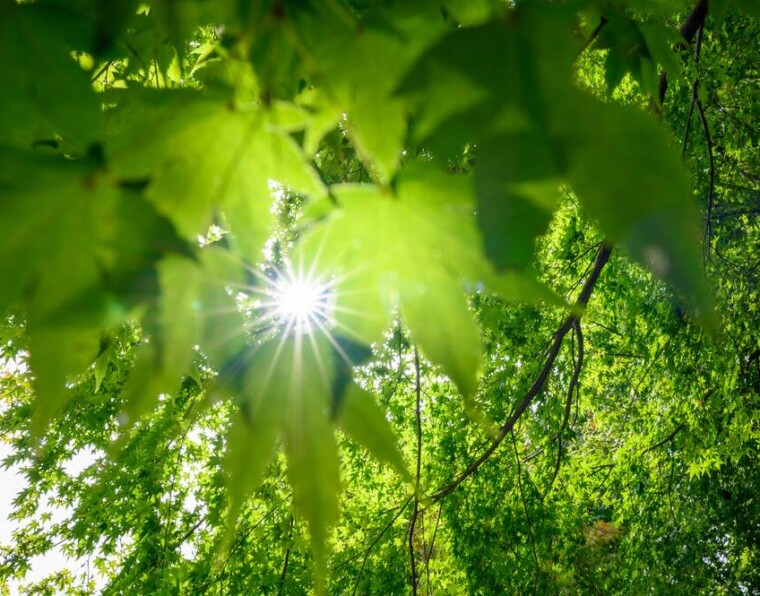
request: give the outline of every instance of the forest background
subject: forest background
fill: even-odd
[[[760,428],[760,183],[759,6],[754,0],[382,1],[360,0],[0,1],[0,426],[6,465],[24,479],[13,501],[13,533],[0,550],[0,591],[36,594],[143,593],[757,593],[760,589],[760,478],[757,457]],[[63,552],[73,563],[41,579],[24,577],[47,552]]]

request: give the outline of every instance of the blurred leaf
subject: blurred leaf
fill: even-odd
[[[736,3],[740,11],[751,17],[760,18],[760,3],[757,2],[757,0],[736,0]]]
[[[30,148],[37,141],[56,141],[56,135],[73,144],[81,154],[89,145],[100,139],[102,132],[102,116],[98,99],[90,85],[89,76],[71,56],[71,51],[77,48],[72,44],[82,26],[81,22],[61,11],[47,10],[44,6],[4,4],[0,8],[0,107],[0,142]]]
[[[220,378],[217,382],[223,385],[230,379],[224,377],[228,374],[239,375],[244,369],[237,359],[248,352],[248,338],[245,321],[233,295],[243,287],[245,280],[244,271],[239,262],[230,252],[217,246],[212,245],[202,248],[199,256],[203,270],[200,293],[200,312],[202,319],[201,345],[203,352],[207,354],[213,366],[219,371]]]
[[[235,530],[235,522],[244,503],[259,486],[282,431],[282,425],[292,397],[290,379],[293,354],[288,351],[291,347],[275,342],[270,342],[253,351],[242,372],[245,378],[242,384],[242,394],[235,396],[240,408],[234,415],[227,437],[227,448],[223,463],[229,490],[230,504],[227,515],[227,525],[222,545],[222,549],[228,549]]]
[[[642,84],[645,91],[651,91],[642,77],[642,62],[652,59],[644,37],[634,21],[621,13],[610,11],[604,14],[608,22],[600,31],[595,44],[595,48],[608,50],[605,63],[605,79],[607,84],[608,92],[612,92],[622,80],[625,74],[629,73]]]
[[[185,258],[173,256],[165,259],[158,266],[158,275],[161,291],[155,315],[149,328],[152,333],[148,341],[142,344],[138,353],[135,366],[124,392],[126,424],[130,426],[138,421],[140,417],[156,406],[160,394],[176,394],[183,376],[188,373],[196,346],[200,338],[200,305],[199,296],[200,270],[195,262]]]
[[[467,399],[475,394],[477,387],[477,374],[480,368],[481,346],[480,331],[468,307],[468,302],[459,281],[451,278],[446,272],[432,267],[429,271],[421,271],[418,280],[406,280],[401,287],[403,315],[422,351],[431,361],[441,366]]]
[[[477,165],[474,172],[477,195],[478,223],[484,237],[485,253],[498,268],[515,267],[523,269],[531,266],[535,251],[535,239],[545,232],[557,203],[559,183],[559,170],[549,142],[537,133],[516,135],[505,135],[494,138],[478,146]]]
[[[700,249],[698,218],[690,198],[688,179],[679,154],[671,144],[664,130],[650,117],[645,114],[609,105],[589,106],[589,111],[575,118],[576,125],[583,126],[583,140],[572,150],[569,178],[588,212],[599,221],[600,226],[612,241],[625,241],[635,258],[648,266],[660,277],[671,282],[707,317],[711,316],[712,302],[699,260]]]
[[[680,77],[683,71],[683,64],[675,48],[678,42],[682,40],[681,36],[677,33],[666,27],[654,24],[644,23],[637,26],[645,40],[648,49],[654,64],[659,64],[672,79],[676,79]],[[710,11],[714,10],[711,4]]]
[[[328,344],[325,338],[301,337],[297,335],[286,342],[276,370],[282,375],[280,393],[287,400],[288,410],[285,420],[285,449],[288,461],[288,474],[293,490],[295,504],[308,523],[315,560],[316,591],[320,593],[326,579],[329,531],[338,517],[338,495],[340,486],[337,448],[329,417],[330,392],[332,384]]]
[[[41,437],[47,426],[63,409],[70,398],[67,383],[73,375],[83,372],[93,361],[97,353],[98,345],[97,330],[85,327],[74,327],[63,325],[55,327],[38,326],[30,322],[28,330],[29,360],[34,376],[34,399],[33,415],[30,425],[32,435],[36,438]]]
[[[187,372],[200,336],[200,305],[198,294],[201,271],[196,263],[186,258],[172,256],[164,259],[158,266],[159,281],[161,287],[160,310],[160,344],[162,349],[161,360],[162,367],[167,375],[178,379],[175,383]]]

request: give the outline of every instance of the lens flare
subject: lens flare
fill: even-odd
[[[331,313],[332,293],[329,286],[304,276],[295,275],[284,277],[275,284],[272,293],[274,310],[277,317],[285,322],[288,328],[291,328],[300,333],[309,333],[329,322]]]

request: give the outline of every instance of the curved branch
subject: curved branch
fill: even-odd
[[[543,366],[535,380],[507,420],[501,427],[487,449],[448,484],[440,488],[431,495],[430,499],[437,500],[445,497],[458,487],[461,483],[478,470],[483,463],[491,456],[530,405],[533,400],[542,390],[547,380],[561,347],[563,339],[576,322],[580,320],[602,270],[608,261],[612,250],[612,245],[605,241],[599,248],[593,268],[582,289],[571,312],[556,331],[550,349]]]

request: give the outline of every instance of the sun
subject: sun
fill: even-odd
[[[278,289],[276,297],[277,311],[284,319],[306,319],[316,315],[320,309],[324,292],[320,285],[305,279],[290,279]]]
[[[309,333],[317,327],[322,327],[330,320],[332,299],[332,291],[329,285],[304,275],[290,274],[277,281],[272,289],[272,300],[275,313],[277,317],[299,333]]]

